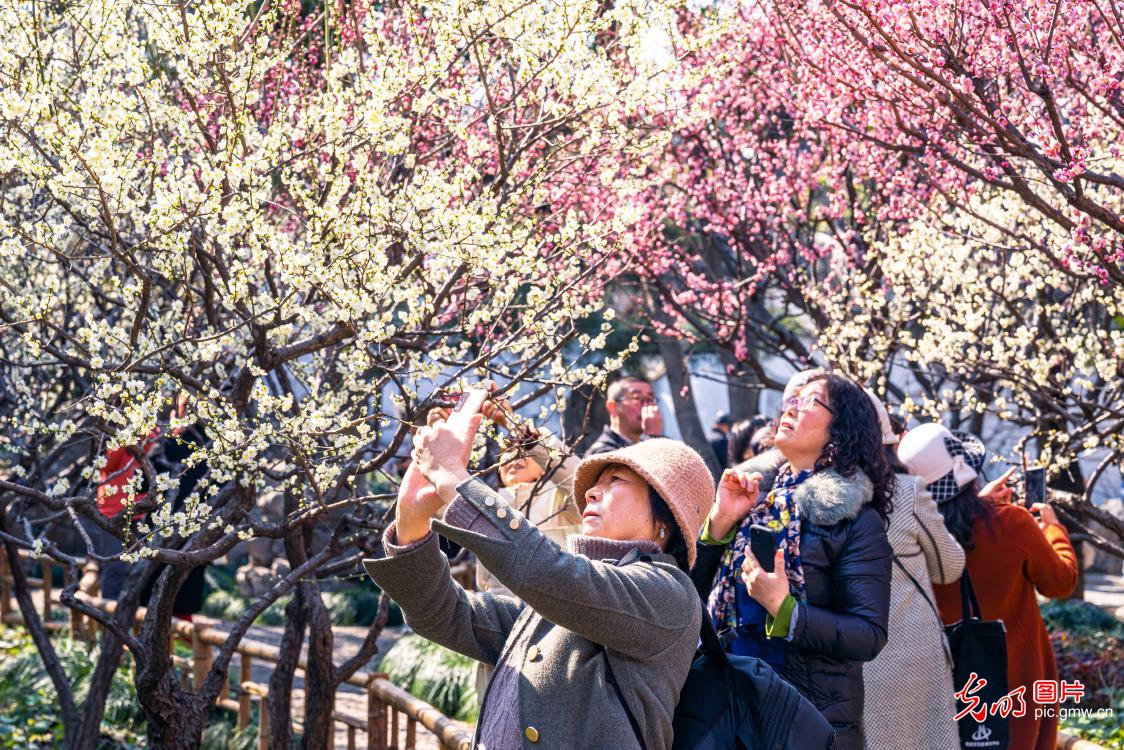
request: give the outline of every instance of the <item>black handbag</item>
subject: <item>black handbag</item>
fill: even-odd
[[[957,714],[972,706],[987,712],[981,717],[967,713],[959,720],[958,725],[961,747],[967,750],[1006,750],[1009,742],[1009,719],[988,709],[1008,693],[1007,656],[1005,624],[1000,620],[984,621],[966,568],[960,580],[963,617],[961,621],[945,628],[953,658],[953,682],[957,692]],[[962,693],[970,684],[969,694]]]

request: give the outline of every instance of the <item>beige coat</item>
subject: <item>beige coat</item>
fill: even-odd
[[[956,726],[952,665],[942,623],[936,611],[931,582],[948,583],[958,580],[964,567],[965,553],[946,528],[935,502],[917,477],[898,474],[887,536],[898,560],[893,569],[887,644],[875,659],[864,666],[865,705],[863,718],[867,748],[923,748],[937,750],[955,750],[960,747]],[[909,576],[924,589],[923,595]]]
[[[565,549],[567,537],[580,531],[581,514],[572,496],[574,473],[581,458],[565,454],[562,446],[549,436],[543,443],[538,443],[528,451],[528,457],[542,468],[543,476],[540,481],[501,488],[498,493],[511,506],[518,509],[534,525],[561,548]],[[478,558],[476,565],[476,585],[479,590],[498,594],[513,595],[511,591],[490,574]]]

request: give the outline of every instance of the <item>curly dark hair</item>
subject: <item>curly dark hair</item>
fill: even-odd
[[[868,395],[858,384],[846,377],[832,373],[822,373],[811,378],[808,382],[826,381],[830,408],[834,413],[829,430],[829,441],[815,467],[817,471],[831,468],[847,478],[862,470],[873,484],[873,497],[871,504],[886,523],[893,509],[892,500],[895,483],[893,467],[888,463],[882,442],[881,430],[877,413]]]

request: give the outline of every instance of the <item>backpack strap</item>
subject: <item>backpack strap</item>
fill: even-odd
[[[615,676],[607,650],[602,644],[595,644],[604,657],[606,665],[606,680],[613,688],[625,712],[632,730],[641,750],[648,750],[642,734],[639,723],[625,699],[619,684]],[[633,548],[616,563],[617,568],[640,561],[650,562],[651,558],[638,548]]]
[[[625,712],[632,730],[641,750],[647,750],[646,744],[642,735],[638,721],[624,698],[623,693],[615,676],[609,656],[604,646],[600,644],[596,644],[604,656],[606,664],[606,677],[607,681],[613,688]]]

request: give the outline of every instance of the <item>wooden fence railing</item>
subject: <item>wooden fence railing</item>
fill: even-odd
[[[347,750],[356,750],[359,733],[366,735],[366,750],[415,750],[418,728],[433,735],[442,747],[451,750],[470,750],[472,737],[465,728],[442,714],[435,708],[390,682],[384,674],[360,671],[346,682],[367,691],[366,716],[356,717],[338,710],[333,711],[333,721],[346,727]],[[233,695],[221,696],[216,705],[236,714],[239,729],[248,726],[253,716],[253,706],[258,704],[258,749],[265,750],[268,746],[270,731],[267,712],[262,704],[268,693],[267,686],[251,681],[254,659],[275,665],[279,660],[279,649],[268,644],[243,639],[236,650],[240,657],[239,674],[230,691]],[[200,686],[211,666],[212,648],[224,644],[227,635],[206,622],[174,621],[176,635],[192,643],[192,658],[173,657],[186,686],[189,675],[194,686]],[[40,587],[43,599],[41,616],[46,626],[52,629],[68,629],[72,637],[96,641],[101,625],[66,607],[66,622],[54,621],[52,615],[55,605],[61,606],[52,588],[52,561],[42,557],[43,574],[40,579],[28,579],[29,584]],[[0,552],[0,617],[4,622],[22,624],[22,617],[10,600],[12,580],[7,569],[7,557]],[[1059,732],[1056,750],[1105,750],[1101,746]],[[78,594],[86,601],[111,615],[117,603],[84,594]],[[471,569],[456,570],[456,577],[470,586]],[[334,750],[335,731],[329,733],[329,750]],[[143,620],[145,608],[137,608],[137,621]],[[302,671],[308,666],[303,656],[298,665]]]
[[[452,720],[430,705],[390,682],[385,674],[360,671],[347,680],[348,684],[362,689],[366,694],[365,716],[356,716],[337,709],[332,714],[333,724],[340,724],[345,729],[347,750],[356,750],[361,735],[365,735],[367,750],[415,750],[419,731],[433,735],[442,748],[453,750],[469,750],[472,736],[464,726]],[[254,660],[275,665],[280,659],[279,649],[271,645],[243,638],[236,650],[239,655],[238,675],[225,695],[221,695],[215,705],[235,713],[239,729],[247,726],[252,722],[254,705],[258,705],[258,747],[264,750],[268,745],[270,734],[268,715],[262,702],[268,695],[268,686],[252,681]],[[52,585],[52,571],[58,564],[46,558],[40,558],[42,577],[28,579],[28,584],[38,588],[42,597],[40,614],[46,627],[53,630],[67,630],[73,638],[96,641],[104,628],[94,620],[62,605]],[[228,635],[207,621],[191,622],[176,620],[172,624],[178,637],[191,644],[192,658],[173,656],[185,685],[200,686],[211,668],[213,649],[224,644]],[[12,580],[5,555],[0,552],[0,618],[5,623],[22,624],[22,615],[11,599]],[[117,603],[79,592],[79,598],[109,614],[113,614]],[[54,620],[54,614],[60,606],[65,613],[65,619]],[[142,606],[135,615],[138,623],[143,620],[146,611]],[[302,656],[297,667],[302,671],[307,668],[307,660]],[[335,734],[329,732],[329,750],[334,750]]]

